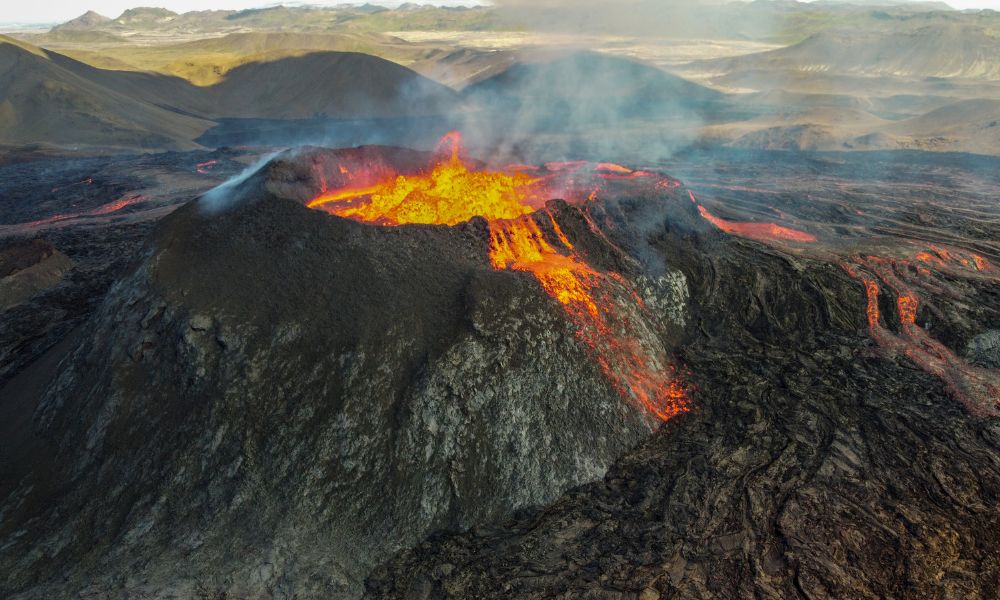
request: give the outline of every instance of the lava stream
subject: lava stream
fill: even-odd
[[[46,226],[65,221],[110,215],[134,204],[140,203],[145,201],[147,197],[136,194],[135,195],[125,196],[119,199],[106,203],[88,211],[72,213],[59,214],[34,221],[19,223],[2,227],[17,230],[29,230],[38,227]]]
[[[927,331],[916,323],[920,303],[919,296],[895,274],[893,261],[875,256],[842,265],[849,275],[864,284],[866,293],[866,317],[872,337],[881,348],[904,355],[923,370],[941,379],[952,396],[960,401],[973,413],[984,415],[1000,415],[1000,379],[995,372],[969,364],[946,346],[929,335]],[[883,285],[895,291],[899,333],[894,333],[883,325],[879,302]]]
[[[730,221],[714,216],[703,206],[699,205],[698,209],[701,216],[724,232],[759,241],[790,241],[804,243],[816,242],[817,238],[812,234],[772,223],[762,222],[740,222]]]
[[[642,317],[643,303],[625,279],[616,273],[605,274],[594,269],[579,255],[551,212],[543,209],[546,201],[570,190],[572,182],[556,183],[553,176],[536,176],[540,168],[522,165],[495,172],[470,170],[459,157],[459,135],[450,133],[442,143],[450,143],[450,151],[428,173],[409,176],[397,175],[367,181],[350,179],[351,184],[338,189],[326,190],[325,179],[320,178],[324,189],[307,206],[356,220],[390,226],[412,223],[455,225],[480,215],[488,220],[490,233],[489,258],[493,268],[531,273],[548,295],[559,303],[576,328],[576,335],[596,360],[606,378],[621,395],[633,399],[655,416],[665,421],[689,409],[687,389]],[[593,175],[600,178],[611,173],[616,179],[655,178],[659,176],[608,163],[600,165]],[[589,163],[548,163],[546,172],[558,174],[573,173]],[[538,223],[546,215],[554,239],[550,240]]]

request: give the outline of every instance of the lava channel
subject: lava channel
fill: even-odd
[[[478,216],[488,219],[490,233],[489,260],[494,269],[520,271],[532,274],[548,295],[560,304],[576,328],[576,334],[618,393],[636,402],[653,415],[665,421],[690,409],[689,390],[662,348],[653,348],[654,332],[643,329],[645,320],[639,317],[645,306],[626,280],[617,273],[603,273],[590,266],[575,249],[544,202],[558,196],[572,198],[575,194],[554,176],[538,176],[539,168],[522,165],[498,171],[472,171],[460,158],[460,137],[454,132],[441,141],[449,148],[428,173],[413,175],[390,175],[375,181],[323,191],[307,205],[343,217],[381,225],[426,224],[454,225]],[[657,175],[602,163],[593,174],[597,178],[656,179]],[[574,172],[586,166],[587,162],[547,164],[546,171],[558,174]],[[540,220],[552,229],[554,239],[549,240],[539,225]]]

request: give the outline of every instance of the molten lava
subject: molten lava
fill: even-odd
[[[416,224],[437,224],[454,225],[478,216],[490,219],[512,219],[532,212],[545,200],[539,194],[542,190],[538,180],[521,173],[510,174],[470,171],[454,152],[450,159],[437,165],[427,176],[415,177],[398,176],[390,180],[359,187],[349,187],[324,193],[307,204],[311,208],[319,208],[340,216],[387,225]]]
[[[890,352],[904,355],[923,370],[941,379],[952,396],[962,402],[973,414],[996,415],[1000,410],[1000,378],[992,371],[971,365],[929,334],[917,321],[921,301],[917,294],[902,278],[901,273],[907,273],[908,261],[901,259],[889,259],[876,256],[856,257],[852,262],[842,265],[851,277],[863,283],[866,293],[866,312],[868,325],[873,339],[883,348]],[[899,333],[895,333],[883,325],[879,305],[883,285],[896,294],[896,303]],[[929,253],[919,253],[916,258],[923,262],[937,262],[944,266],[957,255],[960,264],[965,253],[936,248],[934,261]]]
[[[638,295],[621,275],[596,271],[579,255],[551,212],[542,207],[557,189],[564,194],[568,189],[550,176],[527,175],[541,169],[520,165],[499,171],[477,171],[469,169],[459,156],[460,140],[457,134],[450,134],[442,141],[450,144],[450,151],[428,172],[407,176],[398,174],[330,190],[324,188],[307,206],[356,220],[390,226],[406,224],[435,224],[454,225],[478,216],[488,219],[490,232],[489,259],[494,269],[520,271],[532,274],[547,294],[559,303],[577,329],[576,334],[592,354],[607,378],[620,394],[633,399],[663,421],[688,410],[688,393],[662,348],[651,347],[656,336],[644,328],[640,313],[646,309]],[[595,176],[628,179],[658,176],[616,165],[602,164],[594,171]],[[582,162],[546,164],[547,173],[572,173],[588,165]]]
[[[916,264],[906,259],[875,256],[856,257],[842,265],[849,275],[863,284],[866,298],[865,315],[871,335],[879,346],[890,353],[904,355],[922,369],[942,380],[950,394],[975,414],[1000,415],[1000,378],[994,372],[970,364],[932,336],[917,323],[921,300],[916,290],[920,288],[932,290],[939,294],[950,295],[947,284],[940,275],[1000,282],[1000,271],[982,256],[964,250],[931,246],[929,250],[921,250],[915,254]],[[689,199],[696,205],[701,216],[721,230],[731,234],[764,242],[787,242],[810,243],[818,241],[815,235],[772,223],[742,222],[728,221],[712,215],[689,190]],[[884,325],[879,302],[886,288],[896,295],[898,334]],[[821,250],[814,254],[825,260],[828,255]],[[787,218],[782,211],[772,208],[780,217]]]
[[[816,242],[817,238],[812,234],[778,225],[774,223],[742,222],[728,221],[712,215],[704,206],[699,205],[698,209],[701,216],[724,232],[759,241],[790,241],[804,243]]]
[[[67,221],[110,215],[132,205],[146,201],[146,197],[141,195],[131,195],[109,202],[87,211],[71,213],[58,214],[34,221],[14,224],[9,226],[1,226],[0,230],[7,229],[14,231],[29,231],[33,229]]]
[[[217,160],[211,160],[200,163],[197,164],[195,171],[200,174],[208,174],[211,170],[213,168],[218,165],[219,161]]]

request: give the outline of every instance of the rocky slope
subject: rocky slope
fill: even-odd
[[[62,64],[46,51],[0,36],[0,142],[7,144],[79,144],[102,147],[154,149],[194,148],[193,140],[211,125],[210,121],[170,111],[145,98],[139,98],[88,77],[89,68],[68,59]]]
[[[698,412],[675,419],[613,467],[603,481],[576,488],[552,504],[491,527],[438,535],[400,555],[369,578],[367,592],[371,598],[740,598],[761,596],[791,598],[959,597],[990,598],[1000,593],[1000,563],[993,549],[1000,540],[1000,420],[972,416],[949,397],[940,381],[916,369],[903,357],[889,358],[875,351],[862,333],[865,318],[856,310],[862,294],[840,268],[737,240],[705,240],[694,249],[661,232],[656,250],[681,268],[692,285],[695,337],[682,353],[698,386]]]
[[[494,271],[487,258],[488,230],[480,218],[458,226],[373,227],[310,210],[301,205],[342,162],[326,150],[280,158],[236,189],[224,207],[205,199],[180,209],[162,222],[131,272],[112,288],[102,306],[68,347],[58,377],[40,390],[34,431],[19,431],[9,443],[14,453],[33,457],[5,482],[1,590],[12,597],[148,594],[329,597],[356,596],[369,569],[439,528],[465,528],[508,517],[518,508],[547,503],[569,488],[599,478],[610,464],[650,434],[652,422],[640,409],[622,399],[580,345],[569,320],[525,273]],[[645,328],[675,341],[684,309],[684,280],[674,271],[662,271],[641,286],[649,304],[664,309]],[[617,254],[566,204],[550,206],[570,240],[613,263]],[[395,165],[426,163],[424,155],[398,151]]]
[[[10,241],[0,244],[0,312],[22,303],[34,296],[58,284],[73,265],[72,261],[49,243],[38,239],[29,241]]]
[[[811,157],[797,165],[774,153],[738,169],[734,157],[693,156],[687,161],[691,191],[670,183],[587,203],[587,213],[559,201],[547,205],[566,236],[596,269],[622,273],[648,307],[637,326],[678,357],[693,388],[692,409],[653,433],[643,414],[611,388],[560,309],[527,272],[493,270],[485,254],[490,232],[480,218],[451,228],[435,226],[375,227],[303,208],[322,187],[360,166],[411,173],[428,164],[424,153],[367,147],[349,152],[311,150],[288,156],[163,220],[131,267],[87,323],[3,388],[0,427],[0,595],[22,598],[88,596],[501,598],[516,597],[996,597],[1000,587],[998,500],[1000,493],[1000,398],[971,410],[958,400],[950,369],[996,378],[1000,316],[994,158],[924,156],[880,164],[875,158]],[[907,355],[906,339],[921,339],[942,358],[951,347],[980,371],[955,358],[937,372]],[[867,284],[838,261],[851,258],[880,276],[874,306]],[[921,297],[910,322],[903,319],[905,290]],[[601,173],[630,180],[637,173],[609,164]],[[556,234],[544,218],[535,223],[546,236]]]

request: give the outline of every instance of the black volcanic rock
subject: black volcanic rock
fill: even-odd
[[[996,369],[1000,369],[1000,330],[990,330],[975,337],[970,341],[967,351],[972,363],[988,368]]]
[[[610,463],[648,436],[652,424],[640,410],[620,397],[578,341],[572,324],[529,274],[492,270],[486,255],[489,233],[482,219],[455,226],[375,227],[306,209],[318,167],[342,163],[326,150],[281,156],[235,190],[231,205],[193,202],[162,221],[131,272],[119,281],[69,349],[57,377],[43,389],[34,431],[22,431],[9,443],[17,453],[32,446],[34,468],[4,482],[0,593],[6,597],[193,595],[356,597],[370,568],[441,528],[469,528],[509,517],[518,508],[545,504],[569,488],[601,477]],[[671,271],[645,281],[650,304],[665,309],[647,328],[668,337],[673,313],[683,314],[683,278]],[[616,254],[561,202],[550,208],[580,247],[611,262]],[[428,156],[397,151],[401,169]]]
[[[608,196],[579,208],[554,200],[547,207],[588,263],[632,280],[646,307],[641,324],[682,361],[695,388],[692,409],[652,435],[634,408],[617,396],[577,342],[564,315],[527,274],[492,270],[485,257],[486,225],[480,218],[458,226],[372,227],[307,210],[301,205],[320,190],[320,174],[334,187],[340,166],[420,170],[428,156],[403,149],[365,148],[339,153],[315,149],[281,155],[261,171],[164,219],[142,252],[116,247],[137,260],[89,321],[3,388],[22,392],[0,398],[0,597],[230,597],[563,598],[995,598],[1000,590],[1000,420],[970,414],[936,376],[873,342],[865,312],[866,289],[837,263],[839,244],[857,248],[846,226],[881,211],[893,225],[872,225],[885,243],[938,225],[982,253],[989,264],[927,301],[916,322],[943,343],[985,366],[999,325],[994,203],[952,186],[952,172],[908,157],[891,169],[869,156],[836,168],[880,182],[853,197],[816,177],[820,160],[760,159],[743,179],[721,161],[691,160],[731,186],[711,208],[726,218],[771,219],[781,205],[820,237],[816,245],[768,245],[723,234],[702,218],[684,187]],[[829,196],[737,190],[745,186],[791,183],[830,191]],[[939,199],[918,215],[902,205],[907,181],[920,181],[916,194]],[[882,303],[889,329],[895,304],[887,294]]]
[[[521,514],[505,523],[468,532],[442,532],[376,570],[366,586],[370,598],[876,598],[997,597],[1000,592],[1000,512],[1000,419],[972,416],[945,392],[942,382],[916,369],[903,357],[887,358],[872,351],[858,301],[863,294],[840,269],[733,239],[698,236],[692,245],[670,227],[654,232],[656,252],[681,268],[691,285],[691,319],[699,326],[681,352],[697,387],[697,411],[673,420],[611,469],[603,481],[576,488],[549,506]]]

